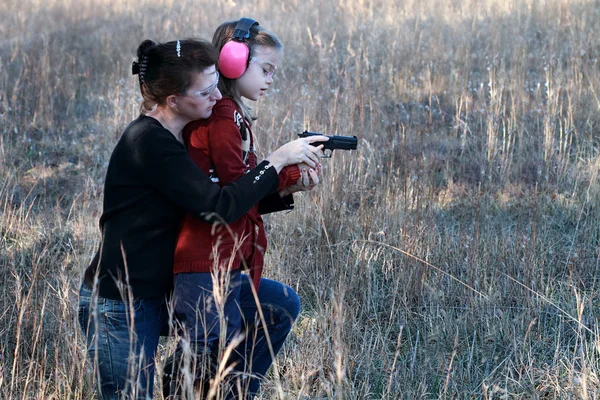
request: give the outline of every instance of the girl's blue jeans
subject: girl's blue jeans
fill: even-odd
[[[103,400],[132,399],[152,399],[155,367],[154,359],[160,336],[169,335],[169,316],[166,299],[162,297],[135,300],[130,304],[122,301],[92,296],[91,290],[82,283],[79,299],[78,319],[85,335],[89,361],[93,363],[99,398]],[[292,288],[275,281],[263,278],[257,293],[258,302],[264,317],[264,322],[259,319],[258,307],[250,286],[251,282],[248,276],[237,271],[232,271],[229,287],[231,291],[224,304],[224,314],[227,318],[226,336],[230,339],[238,333],[244,333],[244,339],[237,347],[232,357],[237,370],[250,377],[246,389],[249,398],[259,391],[261,381],[273,361],[267,341],[269,337],[273,355],[278,354],[300,311],[299,297]],[[196,304],[206,304],[210,307],[212,295],[212,278],[210,273],[191,273],[175,275],[175,305],[178,316],[187,328],[187,333],[197,349],[212,349],[217,345],[221,329],[215,307],[200,312],[207,317],[199,319]]]
[[[99,398],[103,400],[130,399],[152,399],[155,367],[154,359],[160,336],[169,334],[169,316],[167,310],[167,300],[163,297],[135,300],[130,303],[93,296],[91,290],[82,284],[79,297],[78,319],[86,338],[88,357],[93,365]]]
[[[244,390],[250,399],[259,391],[261,381],[273,361],[272,354],[277,355],[290,331],[300,311],[300,302],[298,296],[293,289],[281,283],[265,278],[261,279],[256,299],[252,291],[250,277],[236,270],[229,273],[229,281],[225,289],[226,297],[224,301],[215,301],[213,286],[213,276],[209,273],[183,273],[175,275],[174,290],[175,312],[178,320],[184,328],[184,337],[190,341],[191,348],[199,353],[212,352],[221,344],[226,344],[241,332],[243,339],[232,354],[228,364],[235,363],[235,370],[247,377]],[[224,319],[219,320],[219,308]],[[260,319],[259,308],[262,312],[264,320]],[[218,342],[221,335],[225,340]],[[235,398],[241,398],[238,393]]]

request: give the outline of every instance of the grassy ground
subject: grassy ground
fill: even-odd
[[[535,0],[438,1],[432,0],[246,1],[94,0],[4,0],[0,10],[0,399],[86,399],[92,396],[76,314],[77,292],[83,271],[97,245],[103,181],[110,153],[125,125],[137,115],[140,98],[130,67],[137,45],[145,38],[163,41],[192,36],[209,38],[220,21],[251,15],[278,35],[286,47],[285,61],[268,96],[255,107],[260,150],[263,155],[305,129],[360,137],[358,152],[337,152],[325,165],[323,183],[313,193],[297,195],[295,212],[268,217],[270,243],[265,274],[295,287],[303,300],[303,312],[278,362],[279,376],[270,376],[262,398],[310,399],[517,398],[600,398],[599,282],[600,252],[599,126],[600,118],[600,7],[595,1]]]

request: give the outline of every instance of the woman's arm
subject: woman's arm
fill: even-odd
[[[270,194],[263,198],[258,204],[258,212],[261,214],[265,214],[282,211],[294,209],[294,201],[292,193],[281,197],[281,192],[275,192],[277,193]]]
[[[212,182],[205,173],[200,170],[189,157],[184,146],[173,138],[171,134],[163,129],[148,129],[139,135],[134,146],[134,161],[147,182],[156,187],[184,210],[207,222],[213,222],[219,220],[230,223],[241,217],[254,205],[267,195],[276,191],[278,184],[277,170],[266,160],[237,180],[222,187]],[[284,155],[278,160],[286,160]]]
[[[311,146],[312,142],[321,142],[328,139],[320,136],[294,140],[280,147],[256,167],[236,180],[222,187],[213,183],[207,175],[190,159],[184,146],[171,135],[164,127],[148,127],[134,137],[131,144],[132,148],[133,168],[137,168],[143,180],[163,193],[184,210],[207,222],[222,221],[230,223],[236,220],[267,195],[276,191],[278,186],[278,172],[285,166],[304,162],[313,166],[317,165],[322,154],[322,146]]]

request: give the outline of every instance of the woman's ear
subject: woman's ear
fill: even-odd
[[[168,107],[176,109],[177,107],[177,102],[178,96],[176,95],[171,95],[166,98],[166,103]]]

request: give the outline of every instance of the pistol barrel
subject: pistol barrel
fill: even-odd
[[[311,145],[317,146],[323,144],[325,150],[356,150],[358,141],[356,136],[349,137],[351,136],[327,135],[323,135],[319,133],[313,132],[305,131],[297,135],[302,138],[313,136],[325,136],[329,138],[329,140],[325,142],[315,142]]]

